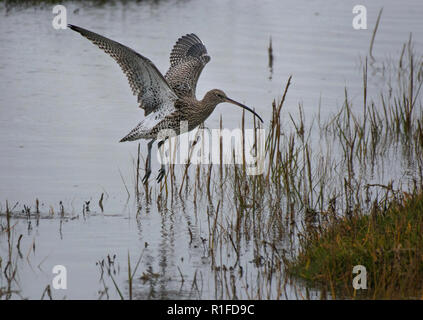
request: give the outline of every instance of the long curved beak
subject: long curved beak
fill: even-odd
[[[262,119],[255,111],[248,107],[238,102],[227,97],[225,98],[226,102],[231,103],[235,105],[239,106],[249,111],[255,115],[255,116],[259,118],[262,123],[263,123],[263,121]]]

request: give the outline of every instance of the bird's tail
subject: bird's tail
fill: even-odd
[[[118,142],[132,141],[131,140],[129,136],[128,138],[128,135],[124,137]]]
[[[139,140],[137,139],[145,138],[141,129],[141,124],[143,123],[140,123],[125,136],[119,142],[132,141]]]
[[[135,133],[132,133],[132,130],[131,132],[121,139],[119,142],[132,141],[139,139],[140,138],[137,138]]]

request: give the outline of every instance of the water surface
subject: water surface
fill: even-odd
[[[137,283],[136,298],[218,298],[201,238],[208,238],[204,210],[194,216],[192,208],[176,204],[171,212],[160,214],[154,206],[141,208],[139,218],[135,218],[137,207],[132,196],[129,201],[125,186],[133,193],[136,143],[118,143],[143,117],[125,77],[113,60],[89,42],[70,30],[54,30],[51,24],[53,16],[50,6],[5,9],[3,3],[0,12],[0,151],[0,199],[3,211],[5,203],[34,206],[37,197],[46,216],[53,209],[57,217],[61,200],[69,219],[42,219],[37,227],[33,221],[29,231],[26,219],[17,219],[16,235],[23,234],[22,253],[31,252],[27,261],[20,264],[19,281],[23,296],[37,299],[52,279],[51,268],[57,264],[66,265],[68,272],[68,291],[53,291],[54,298],[98,298],[101,287],[99,268],[95,263],[116,253],[116,277],[124,289],[128,251],[135,262],[147,244],[139,270],[160,273],[159,278]],[[252,107],[268,122],[271,116],[271,101],[280,98],[288,75],[294,76],[284,108],[295,115],[301,102],[308,117],[316,114],[320,104],[323,119],[337,111],[344,100],[344,87],[348,87],[351,101],[359,106],[362,99],[361,61],[368,51],[373,29],[379,9],[384,8],[373,51],[376,61],[395,59],[400,55],[402,46],[412,31],[416,52],[423,50],[423,2],[415,0],[404,1],[361,1],[368,9],[368,30],[353,30],[352,25],[354,1],[223,1],[174,1],[146,2],[96,6],[70,2],[65,4],[68,10],[68,22],[92,30],[131,47],[150,58],[163,73],[167,70],[169,53],[176,40],[183,34],[195,32],[206,45],[211,58],[199,80],[197,94],[199,99],[211,88],[221,88],[231,97]],[[241,111],[228,104],[218,106],[206,123],[207,128],[218,128],[221,115],[224,127],[239,127],[241,120]],[[370,87],[384,87],[386,79],[376,74],[370,83]],[[271,36],[274,56],[272,72],[268,66],[268,47]],[[196,272],[202,280],[201,290],[192,289],[191,282]],[[298,298],[297,288],[289,287],[285,298]],[[91,212],[84,216],[82,210],[85,201],[90,201]],[[99,209],[98,200],[104,192],[104,213]],[[0,240],[0,253],[7,252],[3,236]],[[192,225],[195,240],[191,242],[187,225]],[[110,298],[119,298],[112,285],[109,290]],[[252,117],[248,116],[246,125],[252,127]],[[187,281],[181,284],[180,269]],[[34,241],[36,245],[35,253],[30,250]]]

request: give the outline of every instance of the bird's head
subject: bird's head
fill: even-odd
[[[210,91],[205,95],[204,100],[205,100],[214,106],[216,106],[221,103],[227,102],[238,106],[249,111],[259,118],[261,122],[263,122],[262,118],[253,110],[250,108],[230,98],[221,90],[219,89],[214,89]]]

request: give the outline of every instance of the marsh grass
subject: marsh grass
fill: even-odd
[[[333,298],[350,297],[388,299],[421,299],[423,295],[423,232],[423,193],[417,194],[402,194],[389,201],[383,206],[375,204],[370,213],[358,212],[350,217],[345,216],[333,222],[320,232],[312,234],[302,242],[302,248],[295,260],[287,265],[290,272],[314,285],[318,284],[330,292]],[[364,265],[367,270],[367,290],[355,291],[351,285],[355,276],[352,272],[354,265]]]
[[[2,271],[0,277],[0,299],[8,300],[15,296],[20,296],[20,292],[17,280],[18,262],[22,256],[20,252],[20,241],[21,237],[20,236],[16,245],[15,235],[13,222],[11,219],[12,214],[8,202],[6,202],[5,215],[5,225],[1,225],[0,237],[2,238],[5,237],[7,242],[7,252],[5,257],[0,256],[0,270]],[[16,251],[15,244],[19,254],[19,256]]]
[[[75,215],[67,211],[62,201],[59,201],[58,205],[55,210],[53,205],[47,206],[41,203],[37,197],[35,200],[34,210],[32,210],[31,205],[25,204],[15,203],[11,206],[6,199],[4,206],[0,202],[0,300],[19,299],[25,299],[27,298],[20,282],[20,274],[25,266],[29,266],[33,272],[35,267],[42,271],[41,266],[44,261],[44,259],[36,266],[33,265],[32,256],[35,255],[36,247],[36,242],[35,237],[28,242],[34,229],[37,229],[41,220],[46,220],[59,219],[58,232],[62,240],[62,229],[63,223],[79,218],[79,215]],[[52,288],[48,284],[40,290],[41,299],[53,299]],[[83,204],[82,215],[89,215],[89,200]],[[18,224],[23,224],[23,227]]]
[[[383,218],[390,206],[396,206],[398,197],[406,192],[414,194],[422,189],[423,165],[422,133],[423,115],[420,89],[423,82],[423,60],[413,52],[412,37],[405,43],[398,62],[390,65],[391,81],[378,92],[370,92],[368,68],[377,74],[380,69],[387,73],[388,66],[372,58],[370,65],[366,57],[362,64],[362,106],[353,105],[346,87],[344,91],[344,103],[334,115],[323,121],[318,113],[313,119],[307,119],[302,104],[298,106],[297,114],[286,113],[283,106],[292,81],[289,76],[280,100],[272,102],[272,115],[266,129],[265,150],[265,172],[261,175],[251,176],[246,174],[245,162],[239,165],[204,165],[176,167],[164,178],[159,192],[149,188],[151,197],[156,192],[158,209],[165,207],[172,211],[176,203],[191,207],[195,217],[206,216],[209,239],[198,239],[189,226],[189,243],[203,241],[215,282],[215,299],[278,299],[296,296],[300,298],[310,297],[310,291],[301,289],[294,275],[307,278],[306,288],[320,289],[320,298],[329,297],[336,298],[339,287],[350,289],[342,291],[344,299],[357,297],[351,286],[352,264],[360,264],[347,259],[332,245],[327,259],[337,261],[329,264],[314,279],[305,272],[301,262],[312,260],[305,248],[315,244],[317,252],[323,252],[322,243],[316,243],[331,228],[341,228],[342,224],[354,235],[359,235],[363,222],[373,216],[395,232],[399,232],[403,223],[413,223],[413,214],[392,224]],[[403,298],[418,297],[422,293],[413,291],[410,280],[422,283],[422,274],[405,266],[419,261],[416,257],[393,270],[391,256],[387,255],[376,264],[370,258],[361,263],[371,264],[369,278],[374,271],[378,276],[374,288],[366,297]],[[414,242],[406,243],[387,241],[376,232],[367,230],[375,244],[393,253],[401,243],[407,254],[421,254],[420,247],[413,247]],[[391,279],[401,279],[402,291],[395,291],[394,287],[387,285]],[[410,236],[417,240],[416,229],[412,227]],[[345,253],[354,250],[345,243]],[[138,199],[143,202],[146,196],[140,192]],[[310,272],[317,272],[317,263]],[[401,270],[411,271],[404,276]],[[241,128],[246,128],[242,117]],[[261,127],[254,122],[255,130]],[[289,287],[295,292],[286,292]],[[406,209],[398,210],[398,215]]]

